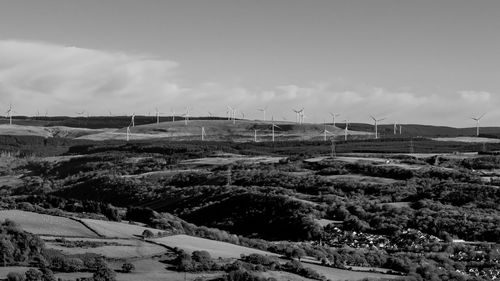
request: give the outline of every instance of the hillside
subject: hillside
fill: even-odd
[[[255,140],[255,134],[257,134],[257,141],[272,141],[272,122],[242,120],[238,120],[234,125],[232,121],[224,120],[190,120],[187,124],[183,121],[167,122],[135,126],[130,128],[131,132],[131,139],[167,138],[179,140],[201,140],[202,127],[205,132],[204,140],[217,141],[227,141],[246,142]],[[298,124],[287,122],[274,122],[276,126],[274,132],[276,141],[291,140],[319,140],[324,138],[323,133],[325,126],[321,124]],[[78,139],[100,140],[119,139],[124,139],[126,136],[126,127],[118,130],[83,136]],[[339,136],[344,135],[344,130],[337,127],[329,126],[325,127],[333,135]],[[348,130],[349,137],[370,136],[372,133],[352,131]]]

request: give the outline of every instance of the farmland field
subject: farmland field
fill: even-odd
[[[83,223],[96,232],[105,237],[112,238],[134,238],[138,236],[142,235],[144,230],[149,230],[155,234],[159,232],[164,232],[161,230],[155,229],[132,224],[123,223],[119,222],[107,221],[91,219],[80,219]]]
[[[174,235],[171,236],[155,239],[153,241],[172,248],[177,247],[182,249],[188,252],[192,252],[198,250],[204,250],[210,253],[213,258],[239,258],[241,254],[247,255],[252,253],[256,253],[264,255],[277,256],[277,255],[272,253],[250,248],[240,246],[228,243],[222,242],[201,238],[185,235]]]
[[[358,280],[362,280],[366,278],[372,278],[381,280],[388,279],[386,280],[395,279],[401,279],[402,276],[386,274],[371,272],[367,272],[353,271],[334,268],[327,267],[308,263],[304,263],[304,267],[310,268],[323,275],[328,279],[334,281],[342,281],[347,280],[351,281]]]
[[[441,137],[439,138],[433,138],[433,140],[440,141],[452,141],[457,142],[476,143],[500,143],[500,139],[491,138],[477,137]]]
[[[351,174],[347,174],[349,175],[334,175],[326,176],[326,178],[331,179],[337,181],[355,181],[361,183],[382,184],[392,184],[398,182],[397,180],[393,179],[380,177],[376,177],[361,175]]]
[[[67,218],[17,210],[0,210],[0,221],[7,219],[9,219],[19,224],[21,228],[28,232],[35,234],[44,235],[64,236],[73,237],[98,237],[97,235],[82,224],[76,221]]]
[[[147,257],[161,254],[167,251],[164,247],[150,243],[134,239],[115,239],[73,238],[65,238],[66,241],[81,241],[103,243],[114,243],[111,245],[105,245],[97,247],[66,247],[61,245],[55,241],[55,237],[43,237],[48,248],[62,251],[64,253],[72,255],[76,254],[93,253],[102,255],[108,258],[126,258]]]

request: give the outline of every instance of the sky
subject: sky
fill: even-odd
[[[0,0],[0,114],[4,115],[11,102],[16,114],[76,115],[84,110],[91,115],[154,114],[157,107],[163,115],[183,114],[186,107],[191,107],[191,115],[204,116],[211,114],[225,117],[228,105],[239,110],[238,117],[263,118],[262,113],[256,109],[267,107],[267,116],[280,120],[295,121],[294,109],[304,108],[306,122],[331,122],[330,112],[342,114],[336,119],[370,123],[370,115],[386,119],[382,122],[416,123],[466,127],[475,125],[471,117],[487,113],[481,121],[486,126],[500,126],[500,1],[438,0],[344,0],[246,0],[167,0]]]

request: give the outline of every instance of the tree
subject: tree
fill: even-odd
[[[29,269],[25,274],[26,278],[24,279],[27,281],[43,281],[42,277],[43,275],[41,271],[31,268],[33,269]]]
[[[115,281],[116,273],[106,265],[104,265],[106,264],[102,265],[94,272],[93,276],[93,280],[96,281]]]
[[[39,269],[42,273],[42,280],[45,281],[56,281],[56,279],[52,271],[46,267],[42,267]]]
[[[0,251],[2,254],[0,257],[1,259],[2,257],[2,262],[4,267],[8,265],[7,264],[10,260],[11,259],[15,249],[13,245],[10,241],[5,238],[0,238]]]
[[[291,254],[292,258],[297,258],[300,262],[300,259],[306,255],[305,251],[301,248],[295,248],[293,249]]]
[[[84,267],[84,263],[81,259],[77,258],[65,258],[63,262],[63,271],[68,272],[76,272],[81,271]]]
[[[127,262],[122,265],[122,271],[125,273],[129,273],[133,271],[134,269],[135,271],[135,266],[131,263]]]
[[[9,272],[7,275],[7,280],[10,281],[24,281],[25,279],[25,278],[22,274],[15,272]]]
[[[149,230],[147,229],[143,231],[142,236],[145,238],[150,238],[154,237],[154,234]]]

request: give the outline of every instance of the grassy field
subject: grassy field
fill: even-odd
[[[21,228],[28,232],[35,234],[74,237],[98,237],[97,235],[82,224],[76,221],[67,218],[36,213],[17,210],[0,210],[0,221],[7,219],[9,219],[19,224]]]
[[[36,136],[40,136],[46,138],[53,137],[76,138],[81,137],[85,135],[94,134],[106,131],[109,129],[98,129],[76,128],[60,126],[48,127],[35,126],[23,125],[16,125],[0,124],[0,135],[13,135]]]
[[[241,254],[247,255],[252,253],[256,253],[266,255],[278,256],[272,253],[250,248],[240,246],[228,243],[222,242],[201,238],[185,235],[174,235],[171,236],[155,239],[153,241],[169,247],[177,247],[182,249],[188,252],[192,252],[198,250],[204,250],[210,253],[213,258],[239,258]]]
[[[280,271],[268,271],[264,272],[261,272],[259,275],[266,278],[274,278],[277,280],[297,281],[311,281],[315,279],[312,279],[306,278],[298,275],[286,272]]]
[[[233,164],[237,162],[240,163],[250,164],[265,163],[277,163],[285,157],[276,157],[266,156],[252,157],[246,156],[240,155],[242,156],[226,157],[210,157],[194,159],[184,160],[179,164],[190,165],[224,165]]]
[[[54,241],[57,237],[41,237],[46,243],[47,248],[58,250],[70,255],[77,254],[92,253],[99,254],[108,258],[129,258],[148,257],[162,254],[168,251],[168,250],[161,246],[134,239],[116,239],[74,238],[64,238],[68,241],[80,241],[116,243],[113,245],[105,245],[98,247],[87,247],[83,248],[71,247],[65,247]]]
[[[312,264],[307,263],[303,263],[304,266],[310,268],[323,275],[328,279],[332,281],[342,281],[346,280],[351,281],[363,280],[365,278],[371,278],[375,279],[384,280],[403,279],[404,277],[402,276],[385,274],[372,272],[365,272],[345,270],[341,269],[333,268]]]
[[[23,182],[20,178],[19,176],[0,176],[0,187],[5,186],[13,187],[17,187],[21,185]]]
[[[398,182],[397,180],[388,178],[376,177],[360,175],[352,174],[348,174],[344,175],[335,175],[325,176],[325,178],[331,179],[335,181],[344,181],[351,182],[353,181],[361,183],[372,184],[392,184]]]
[[[105,221],[92,219],[80,219],[80,221],[96,232],[105,237],[112,238],[135,238],[138,236],[142,235],[143,231],[147,229],[148,230],[155,234],[163,231],[156,229],[150,228],[137,225],[120,222]]]
[[[192,140],[201,139],[201,128],[203,127],[205,131],[205,139],[212,141],[225,141],[230,140],[238,142],[253,141],[255,130],[257,130],[257,141],[270,141],[272,137],[271,121],[237,120],[235,125],[232,121],[224,120],[192,120],[185,124],[183,120],[173,122],[166,122],[141,125],[130,128],[131,132],[131,139],[140,140],[154,138],[174,138],[178,140]],[[321,140],[324,128],[324,124],[304,124],[300,125],[290,122],[276,121],[275,124],[279,126],[275,131],[275,140]],[[126,128],[116,130],[103,132],[96,134],[83,136],[79,139],[98,140],[123,139],[126,137]],[[343,135],[345,130],[332,126],[327,126],[327,129],[335,135]],[[367,132],[347,131],[350,136],[370,136],[372,133]]]
[[[458,142],[475,143],[500,143],[500,139],[493,138],[475,137],[443,137],[439,138],[433,138],[433,140],[440,141]]]

